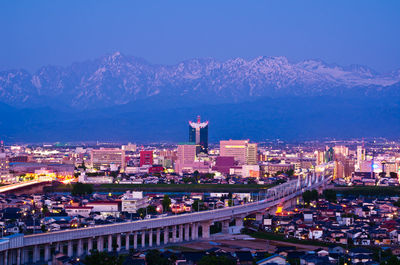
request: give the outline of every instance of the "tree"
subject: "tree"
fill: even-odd
[[[151,265],[169,265],[173,263],[167,258],[163,256],[159,250],[154,249],[149,251],[148,251],[145,257],[146,264]]]
[[[42,212],[44,216],[45,214],[45,217],[48,212],[49,214],[49,210],[47,205],[45,203],[42,208]]]
[[[325,190],[323,191],[323,195],[325,199],[331,202],[336,202],[337,200],[336,192],[334,190],[328,189],[330,190]]]
[[[304,192],[303,191],[302,196],[303,200],[305,204],[309,204],[311,202],[311,198],[312,194],[311,196],[311,191],[308,190]]]
[[[303,197],[303,201],[307,204],[308,204],[312,201],[314,201],[318,199],[318,191],[314,189],[315,190],[309,191],[310,190],[303,192],[302,197]]]
[[[145,217],[147,212],[147,214],[157,214],[156,208],[152,205],[150,205],[145,208],[141,208],[137,210],[137,212],[141,217]]]
[[[195,211],[202,211],[204,207],[203,206],[203,202],[200,200],[195,200],[193,204],[192,205],[192,210]]]
[[[87,195],[92,194],[93,190],[93,188],[91,184],[86,184],[78,182],[79,183],[74,184],[72,189],[71,193],[73,196],[80,195]]]
[[[288,170],[287,169],[286,174],[289,176],[293,176],[294,174],[294,170],[292,169]]]
[[[164,211],[165,212],[166,212],[170,210],[171,200],[167,194],[165,194],[163,198],[162,204]]]
[[[124,260],[124,257],[120,255],[112,255],[106,252],[99,252],[97,250],[93,251],[92,251],[90,255],[86,256],[83,261],[84,264],[89,265],[122,265]]]
[[[78,168],[82,168],[82,169],[86,170],[86,166],[84,161],[84,159],[79,167],[78,165]]]
[[[400,265],[400,260],[395,256],[393,255],[391,256],[387,259],[379,264],[383,265]]]
[[[234,262],[236,261],[225,256],[206,255],[205,255],[198,261],[197,265],[235,265],[238,263]]]

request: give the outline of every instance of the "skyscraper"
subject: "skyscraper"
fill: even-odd
[[[208,152],[208,121],[202,122],[201,123],[200,116],[197,116],[197,122],[195,122],[189,121],[189,142],[200,146],[201,147],[201,151],[206,152]]]
[[[366,152],[364,146],[357,146],[357,159],[356,170],[360,171],[362,167],[362,161],[365,161],[366,159]]]
[[[249,165],[257,165],[257,144],[255,143],[249,143],[247,144],[246,153],[246,164]]]

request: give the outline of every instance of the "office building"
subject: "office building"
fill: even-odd
[[[247,164],[249,165],[253,165],[257,164],[257,144],[249,143],[249,140],[224,140],[220,142],[220,156],[229,157],[234,157],[235,161],[237,161],[239,165]]]
[[[197,158],[197,153],[199,146],[195,144],[191,143],[183,143],[178,145],[177,154],[177,160],[175,164],[175,171],[179,173],[192,173],[195,171],[197,171],[201,173],[208,173],[210,170],[210,165],[205,161],[198,161]]]
[[[143,150],[141,151],[140,152],[140,167],[144,166],[145,165],[153,165],[153,151],[149,150],[145,151]]]
[[[349,155],[349,151],[348,147],[344,146],[334,146],[333,148],[335,156],[340,156],[347,157]]]
[[[249,165],[257,165],[257,144],[255,143],[249,143],[247,144],[246,153],[246,164]]]
[[[111,165],[117,166],[123,168],[125,168],[125,151],[122,150],[117,148],[101,148],[99,149],[95,149],[91,151],[91,163],[93,168],[110,168]]]
[[[138,145],[129,143],[126,145],[122,145],[122,150],[130,152],[136,152],[137,148],[137,146]]]
[[[201,147],[200,151],[208,153],[208,121],[202,122],[201,121],[200,116],[197,117],[197,122],[189,121],[189,142],[200,146]]]
[[[0,176],[5,175],[7,175],[9,172],[9,161],[7,156],[5,152],[0,152]]]
[[[364,160],[365,162],[366,156],[366,151],[364,147],[362,146],[357,146],[357,157],[356,170],[358,171],[362,171],[361,169],[363,162]]]

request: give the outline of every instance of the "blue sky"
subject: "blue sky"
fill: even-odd
[[[400,1],[396,0],[379,1],[357,0],[314,1],[310,0],[242,1],[206,1],[115,1],[70,0],[66,1],[18,1],[6,0],[0,2],[0,70],[15,68],[25,68],[32,71],[46,64],[67,65],[73,62],[91,59],[116,51],[141,57],[153,63],[173,64],[181,60],[197,57],[214,57],[221,60],[237,57],[251,58],[262,55],[267,56],[286,56],[293,61],[318,58],[330,63],[367,65],[381,72],[387,72],[400,68]]]

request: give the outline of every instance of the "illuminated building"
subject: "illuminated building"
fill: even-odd
[[[122,150],[117,148],[102,148],[98,149],[95,149],[91,151],[91,159],[92,167],[95,168],[100,169],[98,168],[104,167],[109,168],[111,164],[113,164],[119,166],[122,168],[126,167],[125,166],[125,151]]]
[[[186,166],[191,165],[195,162],[196,158],[196,155],[197,145],[196,145],[192,143],[184,143],[178,145],[177,154],[177,160],[175,164],[175,170],[178,172],[182,172],[182,169]]]
[[[189,142],[200,146],[201,147],[201,151],[206,152],[208,151],[208,121],[202,122],[200,120],[200,116],[197,117],[197,122],[195,122],[189,121]]]
[[[257,165],[257,144],[255,143],[249,143],[247,144],[246,153],[246,164],[249,165]]]
[[[148,205],[149,200],[148,197],[144,197],[142,191],[128,191],[122,196],[121,201],[121,211],[124,212],[132,213],[136,213],[138,209],[147,207],[149,204]]]
[[[335,153],[333,148],[332,147],[330,148],[326,147],[325,151],[317,151],[316,154],[316,161],[317,165],[319,165],[330,162],[334,160],[334,157]]]
[[[148,165],[152,166],[153,164],[153,151],[149,150],[145,151],[146,150],[142,150],[141,152],[140,150],[140,167],[145,166],[143,165]]]
[[[137,148],[137,145],[135,144],[127,143],[129,144],[125,145],[122,146],[122,150],[132,152],[136,152]]]
[[[1,152],[0,155],[0,176],[5,175],[7,175],[9,172],[9,163],[8,158],[6,154],[7,153]]]
[[[363,161],[365,161],[366,157],[366,152],[364,147],[362,146],[357,146],[357,159],[356,170],[360,171],[361,170],[362,162]]]
[[[198,161],[197,158],[197,151],[199,147],[198,145],[191,143],[183,143],[178,145],[177,154],[177,160],[175,164],[175,171],[179,173],[188,172],[193,172],[197,170],[201,173],[205,173],[209,172],[210,168],[208,164],[204,161]]]
[[[237,161],[241,165],[246,164],[253,165],[257,164],[257,144],[249,143],[249,140],[224,140],[220,142],[220,156],[229,157],[234,157],[235,161]]]
[[[262,171],[266,173],[272,174],[276,174],[278,172],[285,172],[291,170],[295,170],[295,166],[294,164],[280,163],[271,163],[267,162],[262,165],[261,166]]]
[[[337,146],[333,147],[333,148],[335,156],[340,155],[341,155],[345,157],[347,157],[349,153],[349,151],[348,147],[344,146]]]

